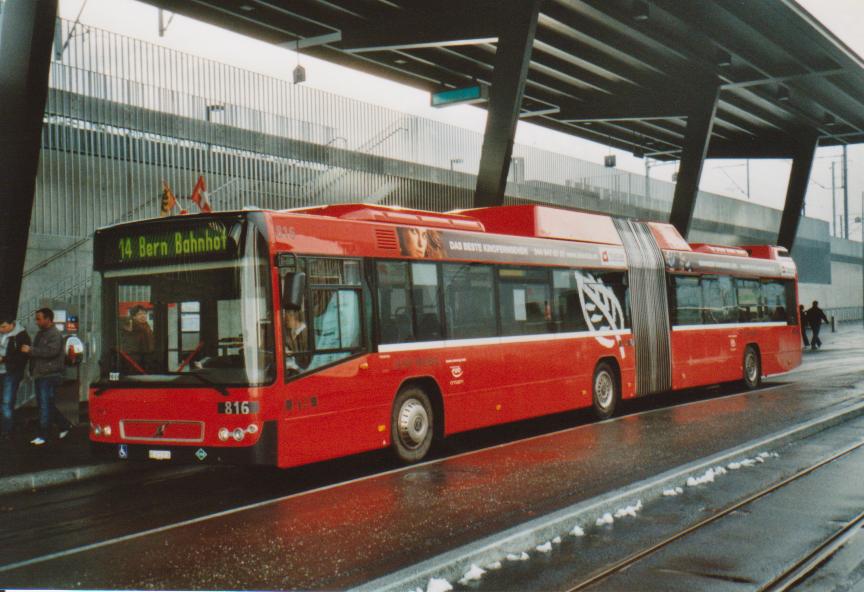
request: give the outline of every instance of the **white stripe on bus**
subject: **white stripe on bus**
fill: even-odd
[[[787,326],[787,322],[783,321],[777,322],[762,322],[740,323],[688,325],[676,325],[671,329],[674,331],[690,331],[706,329],[728,329],[751,328],[764,327],[783,326]]]
[[[586,331],[546,334],[509,336],[502,336],[483,338],[458,339],[418,342],[390,344],[382,344],[378,346],[378,352],[383,353],[459,347],[464,347],[545,341],[560,340],[590,337],[611,337],[628,335],[632,332],[628,329],[620,330]]]

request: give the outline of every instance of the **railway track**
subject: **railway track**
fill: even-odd
[[[626,569],[681,541],[712,524],[749,505],[778,491],[824,467],[864,447],[864,441],[849,446],[777,483],[764,488],[710,516],[671,535],[654,544],[591,573],[570,587],[565,591],[572,592],[598,587]],[[864,511],[847,522],[798,561],[768,582],[759,585],[757,590],[769,592],[782,592],[790,589],[801,582],[816,570],[845,544],[864,524]]]

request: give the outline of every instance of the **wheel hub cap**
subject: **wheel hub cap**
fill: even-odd
[[[612,402],[614,394],[614,388],[611,376],[606,372],[601,372],[597,377],[595,381],[595,389],[597,404],[604,409],[608,408]]]
[[[427,435],[429,427],[429,421],[427,413],[425,409],[421,403],[415,399],[409,399],[403,403],[398,416],[397,425],[400,438],[405,445],[410,448],[416,448],[422,444]]]
[[[758,367],[756,361],[754,354],[748,354],[745,365],[746,367],[747,377],[750,382],[754,382],[757,378]]]

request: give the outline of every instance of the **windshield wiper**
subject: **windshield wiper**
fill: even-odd
[[[229,393],[226,387],[215,382],[207,378],[200,374],[192,372],[187,373],[183,373],[182,375],[187,376],[191,376],[197,379],[201,382],[211,387],[217,391],[224,396],[229,396]]]

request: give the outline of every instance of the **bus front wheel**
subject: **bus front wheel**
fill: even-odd
[[[424,458],[430,449],[434,433],[434,420],[433,409],[429,399],[425,392],[417,387],[409,387],[400,391],[394,402],[391,423],[391,445],[396,455],[402,462],[409,463],[418,462]]]
[[[616,372],[610,363],[604,361],[599,363],[595,369],[593,377],[593,390],[592,404],[594,413],[597,418],[602,420],[607,419],[615,413],[618,402],[620,398],[620,390]]]
[[[743,362],[743,380],[744,386],[749,390],[757,389],[761,384],[762,375],[761,368],[761,360],[758,352],[754,346],[748,345],[745,351]]]

